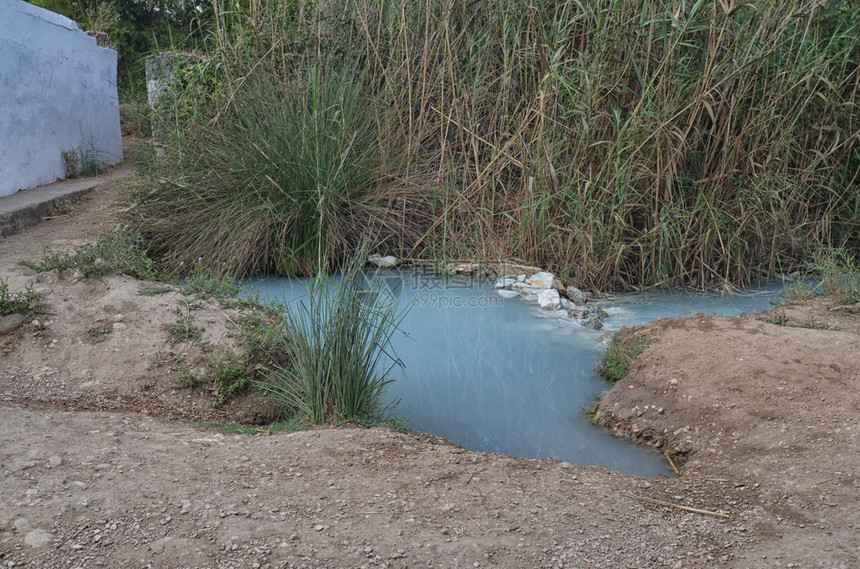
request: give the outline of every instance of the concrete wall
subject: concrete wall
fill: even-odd
[[[117,56],[115,51],[97,46],[96,39],[87,35],[71,20],[19,0],[0,0],[0,196],[53,181],[66,175],[62,152],[73,149],[112,164],[122,160],[122,144],[116,83]]]

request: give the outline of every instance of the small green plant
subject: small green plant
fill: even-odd
[[[246,301],[245,309],[237,331],[230,334],[239,340],[241,348],[236,352],[228,350],[210,358],[207,376],[212,382],[215,408],[223,405],[230,397],[243,391],[252,385],[260,383],[269,372],[289,364],[289,354],[285,348],[287,334],[282,315],[275,307]]]
[[[189,341],[196,343],[202,341],[202,336],[203,328],[191,325],[188,320],[180,320],[175,323],[169,324],[165,324],[164,328],[168,333],[170,337],[171,343],[175,344]]]
[[[72,211],[72,206],[68,200],[62,200],[55,203],[51,206],[51,211],[52,215],[69,215]]]
[[[82,246],[68,252],[54,251],[46,247],[41,261],[27,265],[38,272],[57,270],[61,272],[72,270],[79,270],[83,278],[95,278],[118,273],[142,279],[155,280],[162,276],[142,245],[139,234],[120,228],[100,234],[96,243]]]
[[[210,357],[209,365],[213,386],[213,406],[217,408],[222,406],[230,397],[245,390],[251,383],[255,377],[254,370],[249,368],[246,364],[245,358],[231,350],[221,355]]]
[[[192,389],[203,383],[204,379],[200,375],[193,372],[186,366],[183,360],[180,361],[172,370],[176,373],[176,380],[174,387],[178,389]]]
[[[632,360],[643,352],[646,347],[652,342],[648,338],[626,334],[622,331],[615,335],[597,365],[596,372],[607,381],[614,383],[625,378]]]
[[[288,308],[285,316],[290,334],[286,346],[292,358],[290,367],[279,367],[269,375],[263,387],[279,399],[287,415],[307,416],[316,425],[332,420],[352,421],[382,417],[392,408],[381,403],[385,388],[392,381],[388,375],[395,366],[402,365],[393,350],[391,340],[405,314],[404,309],[399,309],[396,300],[386,296],[375,281],[367,288],[362,275],[366,248],[360,247],[343,271],[338,283],[321,273],[310,283],[307,298]]]
[[[816,321],[814,317],[811,317],[803,323],[791,323],[790,319],[786,314],[784,310],[778,310],[780,311],[775,311],[771,317],[765,319],[765,322],[776,325],[818,330],[830,330],[837,331],[841,329],[840,327],[827,324],[822,322]]]
[[[197,270],[189,276],[184,279],[181,285],[181,292],[185,295],[196,295],[199,299],[218,298],[235,298],[238,294],[241,288],[241,283],[227,274],[220,276],[214,274],[202,265],[198,265]]]
[[[779,299],[772,302],[776,305],[783,305],[808,300],[821,294],[815,290],[815,286],[807,279],[801,279],[793,282],[782,290],[779,295]]]
[[[837,326],[832,326],[828,324],[822,322],[816,321],[814,317],[810,317],[808,320],[802,323],[792,325],[792,326],[802,328],[818,330],[823,330],[838,331],[842,329]]]
[[[765,322],[776,325],[781,326],[785,326],[789,324],[789,319],[783,310],[778,310],[780,311],[775,311],[771,317],[765,319]]]
[[[3,316],[15,313],[24,313],[30,310],[40,299],[40,295],[29,287],[25,291],[10,292],[7,281],[0,281],[0,316]]]
[[[103,325],[92,328],[88,330],[88,335],[92,338],[98,338],[106,336],[112,333],[112,327]]]
[[[289,355],[284,347],[286,331],[282,316],[276,305],[268,305],[260,302],[258,298],[253,297],[236,303],[234,307],[242,311],[237,328],[228,334],[238,342],[237,349],[222,349],[208,358],[205,371],[195,374],[182,362],[174,368],[177,388],[193,388],[203,385],[210,385],[213,407],[221,407],[232,397],[246,391],[249,387],[260,384],[263,379],[272,369],[289,365]],[[183,301],[177,311],[178,321],[165,327],[174,343],[186,341],[199,341],[202,330],[191,323],[191,312],[200,302]]]
[[[165,286],[157,285],[155,286],[148,286],[142,287],[138,289],[137,294],[143,296],[150,296],[148,297],[163,295],[174,291],[176,289],[171,286]]]
[[[191,303],[184,303],[185,312],[181,306],[176,308],[176,313],[178,317],[177,322],[170,324],[165,324],[164,328],[168,333],[172,344],[187,342],[197,343],[201,341],[204,328],[192,324],[190,313],[193,309]]]
[[[107,168],[109,162],[105,153],[96,148],[92,142],[88,146],[69,149],[61,152],[64,169],[65,178],[76,178],[79,176],[93,177],[102,174]]]
[[[107,170],[109,162],[105,153],[95,148],[91,143],[87,148],[79,148],[77,152],[80,160],[80,175],[88,177],[92,177],[99,176]]]

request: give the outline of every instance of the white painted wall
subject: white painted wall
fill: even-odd
[[[0,0],[0,196],[51,182],[66,175],[61,152],[71,149],[96,152],[110,164],[122,161],[122,144],[116,83],[117,55],[115,51],[97,46],[95,39],[85,34],[72,20],[19,0]]]

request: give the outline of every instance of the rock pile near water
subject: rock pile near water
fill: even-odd
[[[571,319],[584,327],[598,330],[602,328],[604,319],[607,314],[598,306],[587,304],[588,295],[576,287],[570,286],[563,288],[557,279],[552,273],[541,271],[528,276],[525,274],[500,276],[495,283],[495,288],[500,295],[506,298],[521,296],[525,301],[536,303],[544,310],[555,312],[555,316]]]

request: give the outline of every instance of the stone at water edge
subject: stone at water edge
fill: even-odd
[[[602,329],[603,325],[603,319],[608,315],[605,311],[598,307],[575,306],[566,308],[569,316],[577,321],[582,327],[598,330]]]
[[[578,323],[585,328],[596,330],[602,329],[603,325],[602,319],[599,319],[590,316],[578,321]]]
[[[526,284],[536,288],[545,289],[552,289],[556,288],[556,278],[552,273],[544,272],[539,272],[528,278],[525,282]]]
[[[368,257],[367,261],[371,264],[377,267],[386,269],[395,267],[399,262],[399,258],[392,256],[381,256],[378,254],[373,254]]]
[[[494,286],[497,289],[508,289],[514,284],[519,282],[517,275],[507,275],[499,278],[496,282]]]
[[[477,263],[453,263],[446,265],[445,270],[455,274],[475,274],[479,272],[481,268],[481,265]]]
[[[499,296],[506,299],[514,298],[520,295],[518,292],[506,289],[497,289],[496,291]]]
[[[574,302],[578,304],[585,304],[587,300],[587,295],[581,290],[574,286],[566,286],[566,292],[569,298]]]
[[[556,289],[549,289],[541,292],[537,295],[537,301],[540,307],[545,310],[558,310],[561,306],[560,295]]]

